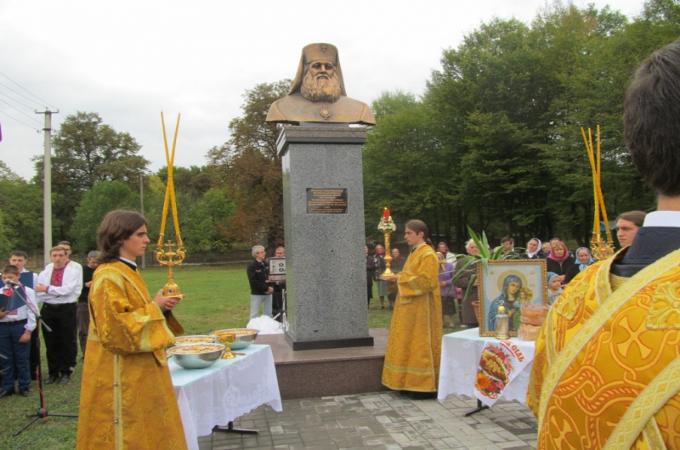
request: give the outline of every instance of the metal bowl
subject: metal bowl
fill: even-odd
[[[209,367],[222,357],[225,350],[225,345],[218,343],[212,343],[208,344],[191,344],[177,345],[168,349],[168,355],[174,358],[178,365],[186,369],[201,369]],[[206,346],[214,347],[214,350],[200,350]]]
[[[216,330],[211,333],[219,338],[219,334],[225,334],[230,333],[235,335],[235,340],[230,346],[231,350],[239,350],[247,348],[250,344],[254,342],[258,334],[258,330],[254,329],[242,328],[234,328],[230,329],[226,329]]]
[[[213,343],[217,342],[216,336],[210,335],[188,335],[186,336],[177,336],[175,339],[175,345],[196,344],[204,343],[206,344]]]

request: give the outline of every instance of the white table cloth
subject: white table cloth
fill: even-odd
[[[171,359],[169,367],[179,407],[188,448],[192,450],[199,448],[198,437],[211,434],[215,425],[224,425],[264,404],[269,405],[275,412],[283,411],[272,351],[269,346],[252,344],[248,348],[238,351],[246,354],[229,360],[219,360],[209,368],[189,370],[182,368]]]
[[[463,395],[475,398],[474,388],[476,375],[482,349],[488,341],[498,341],[492,337],[479,337],[479,328],[474,328],[444,335],[442,339],[442,346],[438,392],[438,400],[442,401],[449,395]],[[532,341],[525,341],[512,337],[510,341],[520,347],[521,351],[530,362],[525,367],[504,389],[500,398],[507,400],[516,400],[526,405],[526,396],[536,344]]]

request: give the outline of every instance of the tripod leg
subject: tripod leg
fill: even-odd
[[[232,420],[226,427],[222,426],[216,426],[213,428],[213,432],[238,433],[236,434],[258,434],[258,431],[253,429],[249,429],[235,428]]]
[[[13,434],[13,437],[15,437],[19,435],[28,428],[32,425],[37,421],[41,419],[43,417],[38,416],[36,417],[25,425],[19,430]]]

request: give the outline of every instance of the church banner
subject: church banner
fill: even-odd
[[[532,360],[526,357],[521,350],[519,346],[510,341],[499,341],[497,342],[489,342],[483,347],[478,365],[475,383],[475,395],[485,406],[492,406],[501,396],[503,391],[512,381]]]

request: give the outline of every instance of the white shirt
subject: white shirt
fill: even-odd
[[[28,331],[33,331],[36,327],[36,318],[32,308],[25,305],[15,310],[17,314],[9,314],[0,320],[0,322],[9,322],[25,320],[28,320],[24,328]],[[34,291],[28,287],[23,287],[26,297],[24,301],[31,303],[33,308],[37,309],[36,297]],[[1,288],[4,295],[6,287]]]
[[[644,221],[643,226],[646,227],[680,227],[680,211],[655,211],[647,214]]]
[[[44,293],[38,293],[38,301],[50,304],[65,304],[77,302],[79,296],[81,292],[83,283],[82,266],[74,261],[69,261],[65,267],[61,286],[52,286],[50,283],[54,267],[53,263],[48,264],[45,269],[38,275],[38,283],[48,285],[48,292]]]

